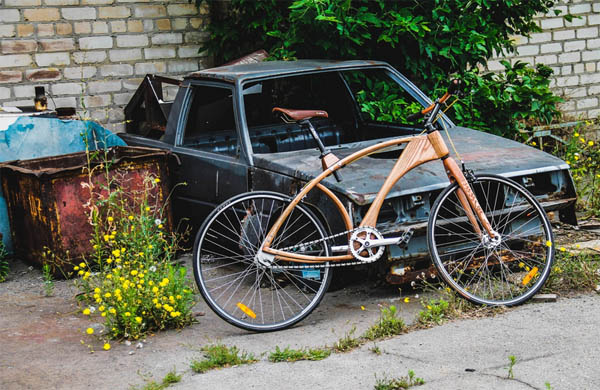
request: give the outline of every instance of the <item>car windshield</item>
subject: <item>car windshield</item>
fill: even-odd
[[[315,118],[311,120],[324,144],[330,147],[351,143],[413,134],[420,131],[419,126],[407,120],[407,116],[422,109],[422,105],[383,68],[323,72],[288,76],[252,82],[245,84],[242,92],[247,125],[254,153],[273,153],[299,150],[312,148],[316,145],[309,132],[294,123],[286,123],[277,115],[272,112],[273,107],[301,110],[326,110],[329,118]]]

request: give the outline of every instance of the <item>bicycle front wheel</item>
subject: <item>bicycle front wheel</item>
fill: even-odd
[[[478,234],[470,222],[458,198],[459,186],[455,182],[442,192],[432,207],[428,227],[428,244],[433,263],[442,279],[462,296],[470,301],[478,304],[511,306],[525,302],[539,290],[548,277],[553,263],[554,247],[551,226],[543,209],[536,199],[523,187],[509,179],[494,175],[481,175],[470,185],[475,195],[494,231],[501,236],[491,240],[478,220],[479,228],[483,235]]]
[[[269,192],[254,192],[236,196],[214,210],[207,218],[197,235],[194,247],[194,274],[201,293],[208,304],[221,318],[238,327],[254,331],[273,331],[288,327],[303,319],[319,304],[329,285],[332,272],[325,264],[309,265],[275,260],[272,264],[260,260],[257,255],[269,230],[290,201],[285,195]],[[300,252],[307,255],[328,256],[329,250],[324,239],[327,233],[318,218],[305,206],[298,204],[286,220],[273,241],[271,248]]]

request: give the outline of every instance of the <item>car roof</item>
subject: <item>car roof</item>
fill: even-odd
[[[370,66],[389,66],[387,63],[379,61],[361,60],[350,60],[346,61],[328,60],[297,60],[295,61],[268,61],[235,65],[230,65],[206,69],[189,74],[185,79],[216,79],[223,80],[234,83],[252,79],[289,74],[309,72],[313,71],[355,68]]]

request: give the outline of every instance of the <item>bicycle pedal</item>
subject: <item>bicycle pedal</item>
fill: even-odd
[[[409,229],[403,233],[397,245],[401,247],[406,247],[414,234],[414,230],[413,229]]]

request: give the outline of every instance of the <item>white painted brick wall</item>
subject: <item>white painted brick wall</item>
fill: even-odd
[[[44,85],[54,98],[48,102],[52,108],[55,101],[58,107],[75,106],[83,115],[82,96],[87,109],[86,116],[97,119],[111,130],[124,129],[123,109],[146,74],[151,73],[180,78],[190,72],[198,70],[208,62],[204,54],[199,54],[198,49],[208,37],[201,29],[208,21],[208,6],[204,3],[199,10],[194,3],[184,0],[0,0],[0,105],[33,105],[34,86]]]
[[[517,47],[517,53],[505,57],[513,62],[517,60],[525,61],[534,64],[544,64],[552,67],[555,72],[551,81],[551,86],[555,92],[566,100],[561,106],[567,120],[574,119],[589,119],[597,117],[600,109],[600,0],[563,0],[553,8],[563,12],[560,17],[555,16],[553,9],[547,15],[538,15],[536,18],[543,31],[534,33],[527,39],[516,37]],[[489,71],[499,71],[503,69],[497,58],[488,63]],[[562,16],[568,12],[579,17],[567,22]]]

